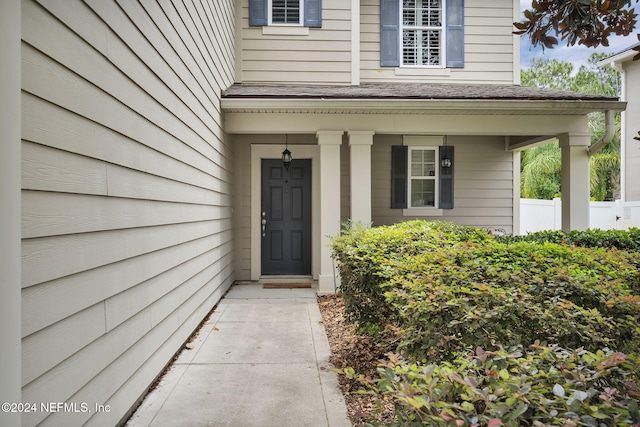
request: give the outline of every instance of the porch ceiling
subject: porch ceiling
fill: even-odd
[[[285,112],[296,113],[387,114],[449,114],[480,115],[582,115],[596,111],[623,111],[627,105],[616,98],[539,88],[508,85],[431,84],[364,84],[359,86],[299,85],[249,85],[235,84],[223,92],[222,107],[226,112],[279,113]]]

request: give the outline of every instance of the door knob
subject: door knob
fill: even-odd
[[[262,218],[261,222],[262,226],[262,237],[265,237],[266,235],[266,222],[267,224],[266,217],[266,212],[263,211],[262,214]]]

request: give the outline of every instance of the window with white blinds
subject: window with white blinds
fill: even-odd
[[[303,15],[302,7],[303,3],[301,0],[270,0],[270,4],[269,11],[271,24],[282,24],[301,25],[301,18]]]
[[[443,0],[403,0],[401,5],[402,39],[402,65],[437,66],[443,64],[443,27],[444,17]]]

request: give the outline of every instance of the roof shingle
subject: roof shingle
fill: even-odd
[[[617,101],[617,98],[599,95],[579,93],[542,88],[511,85],[465,84],[447,84],[387,83],[385,84],[364,84],[357,86],[319,85],[268,85],[234,84],[223,93],[223,98],[260,98],[283,99],[429,99],[450,100],[457,99],[480,100],[568,100],[572,101],[587,100]]]

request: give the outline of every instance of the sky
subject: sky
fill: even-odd
[[[609,47],[588,48],[577,44],[573,46],[567,46],[566,41],[559,40],[558,45],[552,49],[545,49],[543,53],[541,46],[533,48],[529,40],[526,36],[521,36],[521,67],[526,68],[530,67],[532,58],[549,59],[556,59],[574,64],[574,70],[577,71],[581,65],[587,64],[587,61],[590,55],[595,52],[604,52],[610,54],[615,54],[638,42],[636,34],[640,29],[637,25],[635,33],[628,36],[609,36]],[[524,9],[530,8],[531,0],[520,0],[520,7],[521,13]]]

